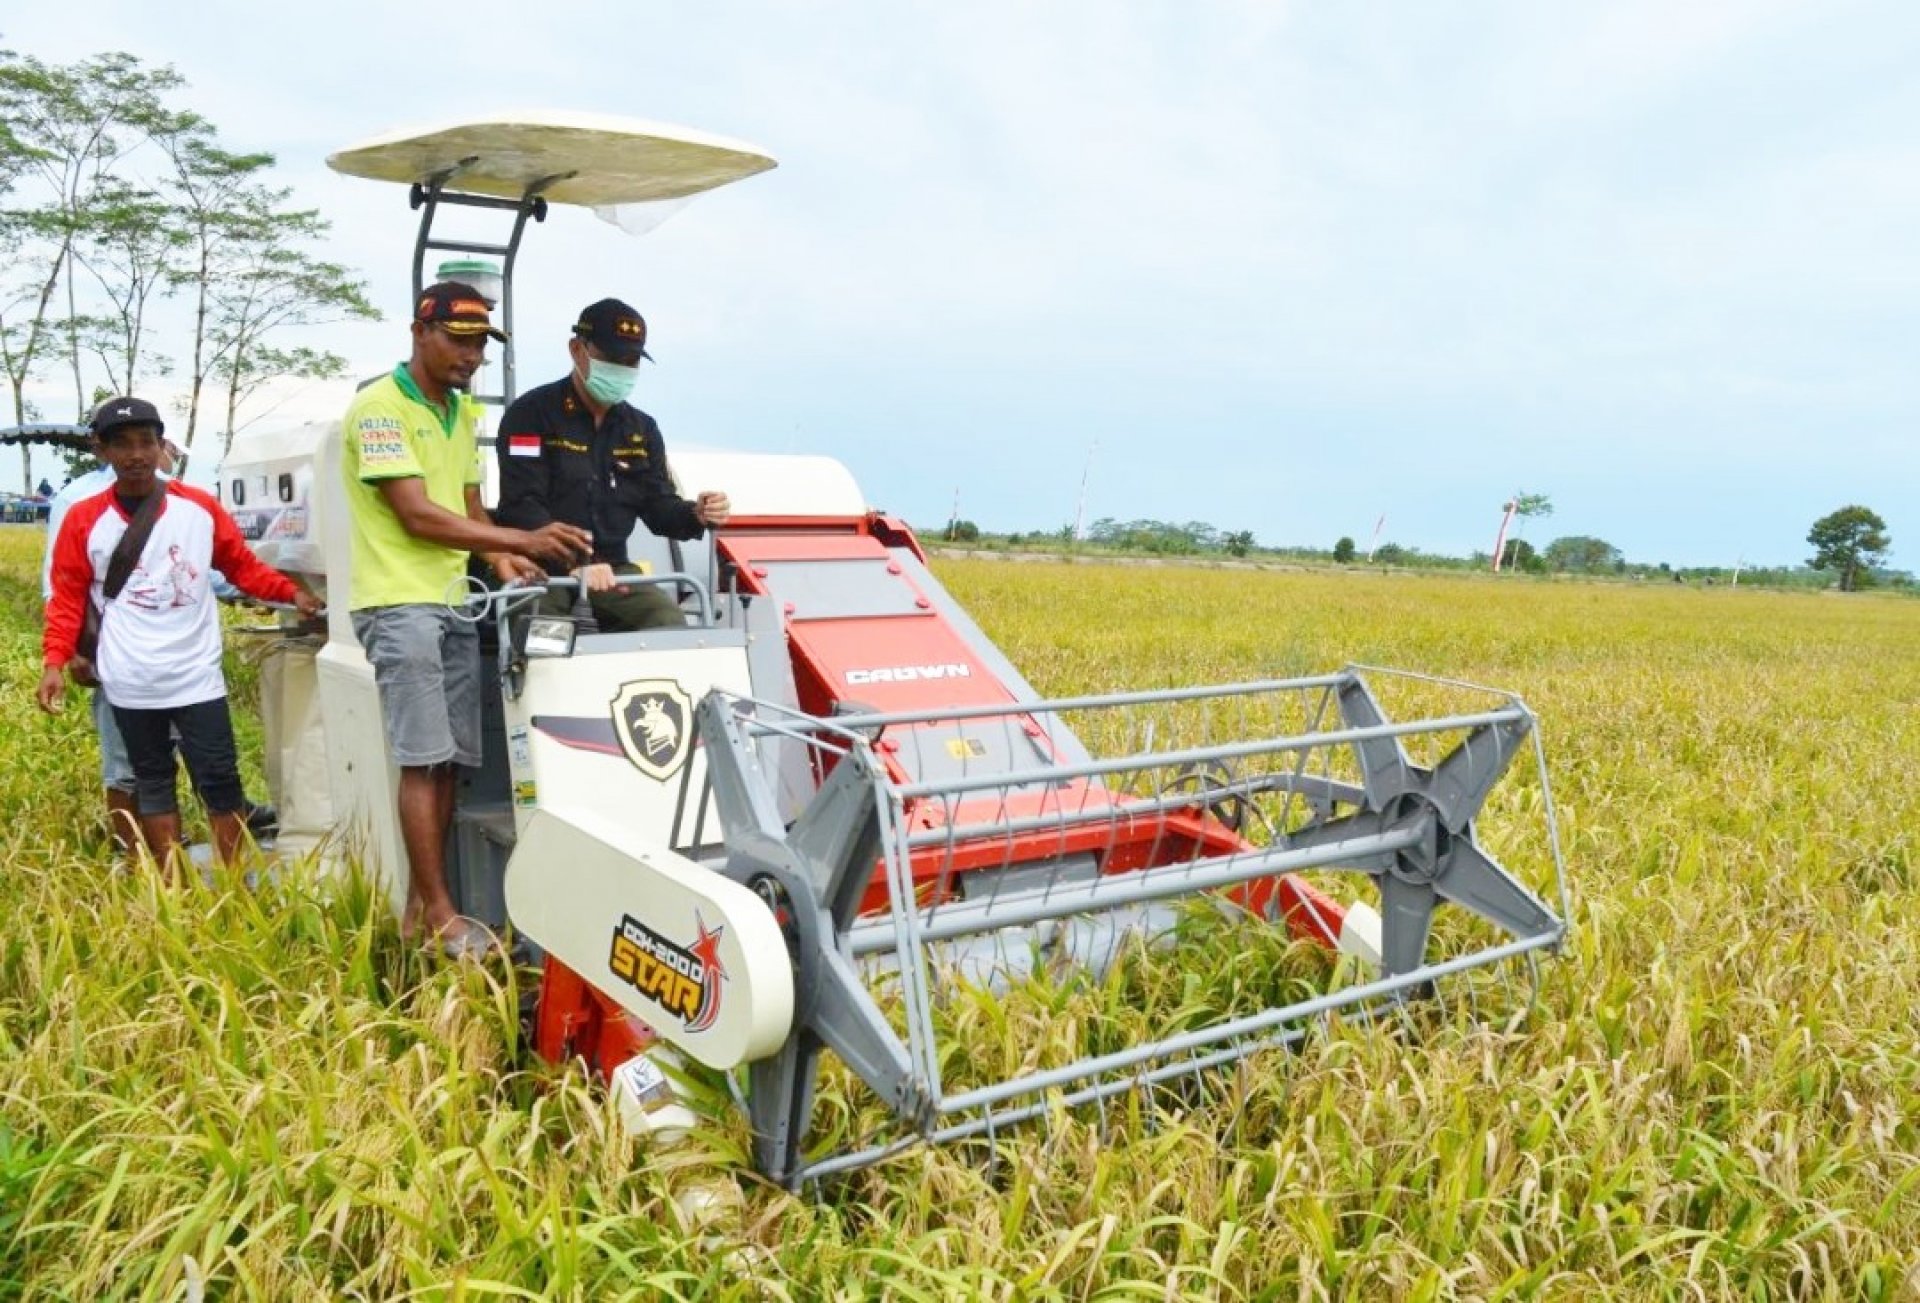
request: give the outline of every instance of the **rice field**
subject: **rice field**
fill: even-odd
[[[1503,1299],[1920,1299],[1920,602],[1900,598],[1317,572],[1279,573],[945,560],[939,574],[1041,690],[1061,694],[1307,673],[1353,661],[1426,670],[1517,690],[1541,716],[1574,892],[1571,941],[1527,1002],[1494,1018],[1443,1002],[1395,1027],[1333,1026],[1298,1052],[1256,1058],[1211,1092],[1062,1117],[979,1152],[919,1149],[800,1197],[764,1185],[744,1166],[745,1129],[723,1109],[686,1144],[661,1150],[622,1134],[585,1078],[523,1052],[514,973],[429,962],[405,946],[368,890],[299,871],[258,892],[232,881],[175,887],[114,870],[98,821],[95,757],[83,711],[37,712],[39,531],[0,529],[4,839],[0,855],[0,1299]],[[1069,1024],[1040,992],[1016,991],[973,1032],[985,1057],[1023,1026],[1044,1036]],[[1222,937],[1237,965],[1285,964],[1283,950]],[[821,1109],[830,1120],[855,1107],[829,1082]],[[696,1218],[687,1194],[739,1192]]]

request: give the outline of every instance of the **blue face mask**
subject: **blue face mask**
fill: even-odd
[[[599,358],[589,358],[584,387],[587,395],[596,403],[607,408],[624,401],[636,385],[639,373],[638,366],[622,366]]]

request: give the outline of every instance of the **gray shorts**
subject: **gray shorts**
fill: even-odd
[[[91,708],[100,750],[102,783],[105,788],[132,795],[135,788],[134,772],[130,757],[112,708],[101,689],[91,689]]]
[[[447,606],[435,604],[412,604],[362,609],[351,614],[355,632],[375,673],[389,751],[401,767],[422,767],[452,762],[467,766],[480,765],[482,721],[479,642],[476,624],[457,617]]]

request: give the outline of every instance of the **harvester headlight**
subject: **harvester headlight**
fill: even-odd
[[[529,620],[523,652],[528,658],[551,657],[570,657],[573,653],[578,626],[570,619],[565,617],[536,616]]]

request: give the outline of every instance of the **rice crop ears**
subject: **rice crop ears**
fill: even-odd
[[[797,1197],[764,1185],[742,1165],[749,1138],[712,1081],[712,1118],[686,1146],[662,1151],[625,1135],[579,1070],[534,1061],[520,1042],[521,974],[422,959],[365,885],[298,864],[256,891],[234,878],[174,887],[115,869],[101,826],[94,751],[80,702],[47,719],[30,702],[38,670],[38,529],[0,529],[1,765],[0,926],[0,1299],[1220,1298],[1225,1299],[1895,1299],[1920,1297],[1920,877],[1920,603],[1884,598],[1363,575],[943,561],[941,576],[1041,691],[1058,694],[1253,678],[1366,660],[1516,689],[1541,716],[1575,893],[1572,942],[1500,1016],[1448,997],[1370,1026],[1335,1021],[1298,1050],[1263,1054],[1201,1084],[1123,1097],[979,1144],[917,1149]],[[968,1047],[956,1077],[1043,1060],[1067,1041],[1124,1043],[1140,993],[1212,1009],[1248,985],[1327,981],[1325,961],[1236,922],[1210,935],[1196,919],[1170,970],[1128,960],[1103,978],[1051,977],[954,1000],[940,1015]],[[842,1073],[827,1074],[818,1113],[824,1138],[862,1133],[876,1105]],[[675,1196],[719,1180],[744,1196],[716,1220],[690,1221]],[[235,716],[255,715],[240,672]]]

